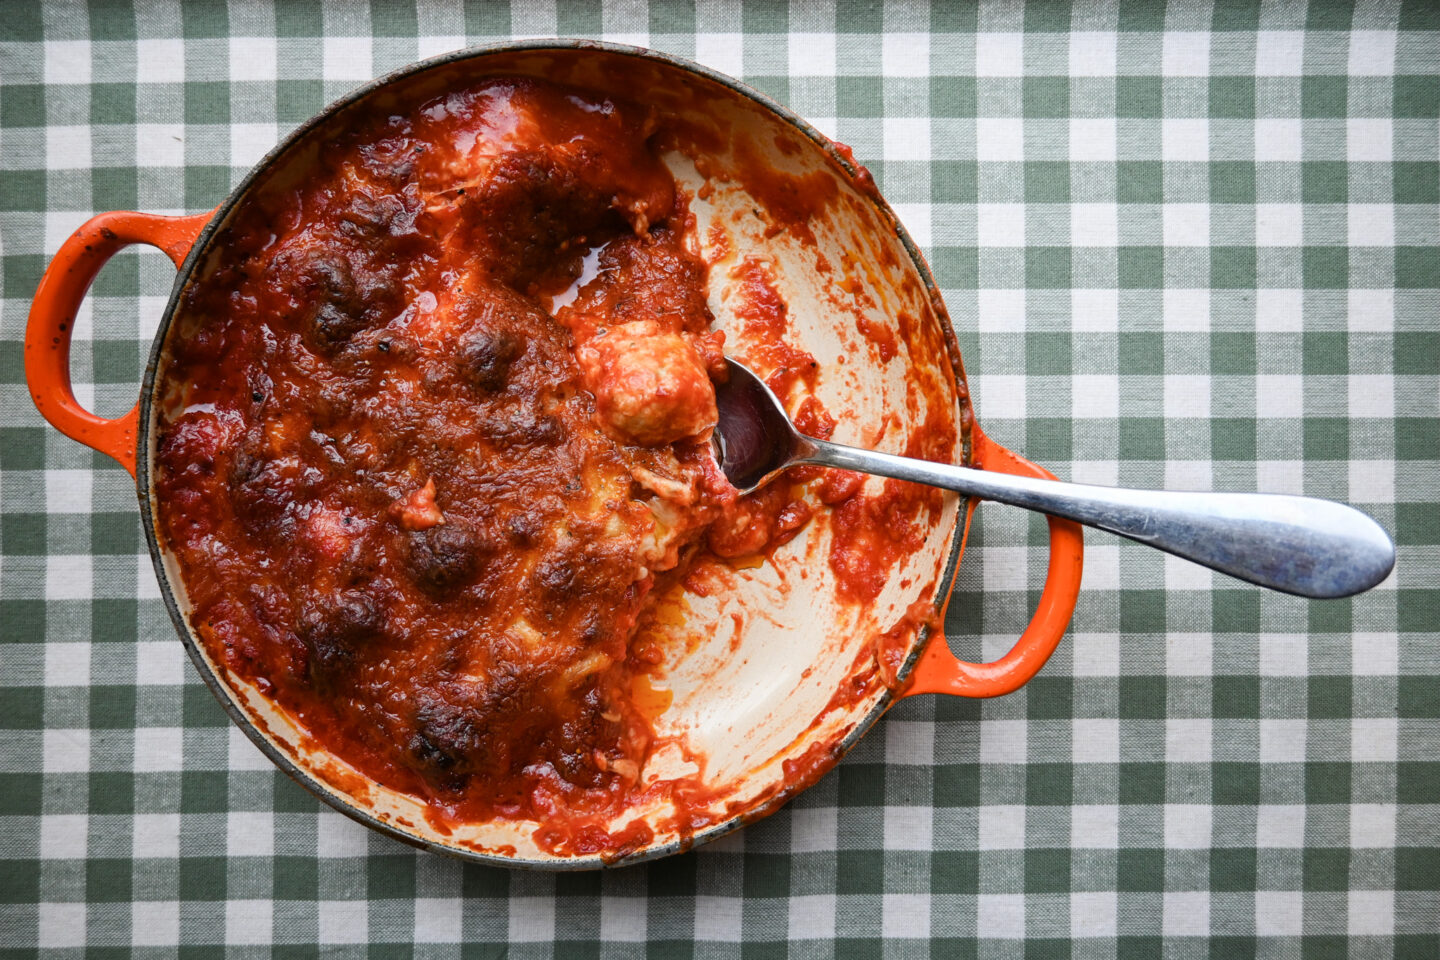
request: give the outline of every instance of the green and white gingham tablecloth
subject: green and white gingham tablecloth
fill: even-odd
[[[318,945],[378,957],[703,957],[1440,957],[1440,9],[1434,0],[1376,2],[1056,3],[720,3],[519,1],[515,5],[89,2],[0,6],[0,492],[0,956],[159,955],[314,956]],[[990,703],[922,698],[902,703],[823,781],[772,818],[688,855],[614,872],[561,876],[470,867],[375,836],[321,805],[275,770],[229,723],[186,659],[158,598],[130,480],[119,467],[46,427],[25,395],[21,343],[30,300],[48,256],[96,211],[198,212],[212,207],[277,138],[359,83],[420,57],[515,36],[586,36],[636,43],[695,58],[763,89],[854,148],[930,257],[957,327],[984,426],[997,439],[1073,480],[1112,484],[1304,493],[1357,503],[1396,533],[1400,561],[1387,583],[1354,601],[1312,603],[1256,590],[1104,534],[1089,535],[1083,595],[1067,642],[1027,690]],[[104,415],[129,408],[174,269],[148,248],[115,257],[77,318],[73,366],[78,397]],[[1023,625],[1045,571],[1044,524],[1014,510],[982,507],[948,622],[957,649],[971,659],[999,655]]]

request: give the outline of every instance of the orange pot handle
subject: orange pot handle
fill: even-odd
[[[213,212],[177,217],[121,211],[104,213],[89,220],[64,241],[44,273],[32,303],[25,336],[25,375],[30,394],[41,415],[62,433],[118,461],[133,477],[136,472],[136,438],[140,404],[118,419],[104,419],[82,408],[74,396],[70,378],[69,357],[75,316],[94,279],[111,256],[132,243],[145,243],[161,249],[180,267]]]
[[[1050,554],[1047,577],[1037,609],[1014,647],[1002,659],[980,665],[955,658],[941,630],[933,632],[903,694],[939,693],[978,698],[998,696],[1011,693],[1029,681],[1049,659],[1069,625],[1078,596],[1083,563],[1083,541],[1079,524],[1049,516]],[[990,440],[976,427],[973,431],[973,448],[976,464],[987,470],[1054,480],[1052,473]],[[965,538],[978,501],[970,500],[965,521]]]

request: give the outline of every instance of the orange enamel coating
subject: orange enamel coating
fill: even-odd
[[[100,214],[85,223],[63,243],[46,270],[37,289],[27,323],[25,342],[25,374],[30,395],[40,413],[62,433],[118,461],[133,477],[136,473],[136,447],[139,404],[117,419],[104,419],[80,407],[73,393],[68,362],[76,312],[97,275],[112,255],[132,243],[145,243],[161,249],[179,267],[214,212],[178,217],[120,211]]]
[[[1083,562],[1083,543],[1080,525],[1049,516],[1050,554],[1047,577],[1037,609],[1014,647],[1001,659],[981,665],[960,660],[952,653],[942,631],[933,632],[902,696],[926,693],[939,693],[978,698],[994,697],[1011,693],[1029,681],[1046,664],[1069,625],[1078,598]],[[1052,473],[993,442],[976,426],[973,430],[974,462],[986,470],[1055,480]],[[977,501],[970,500],[966,517],[966,537]]]

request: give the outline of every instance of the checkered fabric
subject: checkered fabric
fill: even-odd
[[[314,954],[322,943],[340,955],[571,957],[1439,957],[1440,945],[1440,9],[1433,1],[1155,3],[769,3],[571,2],[180,5],[97,1],[0,7],[0,487],[0,956],[64,955],[102,947],[157,956]],[[1399,566],[1383,586],[1355,600],[1310,603],[1257,590],[1106,535],[1090,534],[1084,588],[1069,639],[1027,690],[990,702],[922,698],[902,703],[823,781],[770,819],[690,854],[614,872],[562,876],[472,867],[373,835],[313,800],[273,768],[229,723],[188,663],[158,598],[129,479],[115,464],[48,429],[25,396],[21,345],[30,296],[60,241],[96,211],[197,212],[214,206],[277,138],[362,81],[420,58],[475,43],[554,34],[635,42],[697,59],[759,87],[856,149],[931,259],[953,315],[985,428],[998,440],[1078,482],[1301,493],[1355,502],[1396,534]],[[174,270],[156,250],[127,250],[106,267],[75,324],[76,395],[103,415],[128,409]],[[957,651],[972,659],[999,655],[1023,626],[1045,572],[1044,524],[1010,509],[982,507],[947,623]]]

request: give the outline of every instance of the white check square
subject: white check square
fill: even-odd
[[[1113,419],[1119,415],[1119,377],[1115,375],[1078,374],[1071,377],[1072,401],[1072,416],[1078,419]]]
[[[1256,34],[1256,75],[1261,77],[1274,76],[1298,76],[1302,74],[1305,36],[1303,31],[1261,31]]]
[[[1349,33],[1348,73],[1352,76],[1389,76],[1395,73],[1396,33],[1392,30],[1356,30]]]
[[[977,205],[977,232],[979,245],[994,247],[1021,247],[1025,245],[1025,208],[1023,204],[1011,203],[982,203]]]
[[[1296,118],[1265,118],[1255,120],[1255,160],[1263,162],[1271,161],[1280,162],[1300,162],[1302,154],[1301,120]]]
[[[931,156],[930,120],[923,118],[885,117],[882,125],[884,141],[883,146],[885,161],[929,161]]]
[[[1395,316],[1395,293],[1393,288],[1373,289],[1351,288],[1348,292],[1348,329],[1353,332],[1390,332],[1394,330]]]
[[[790,941],[813,940],[830,940],[835,936],[836,898],[834,894],[795,895],[788,899],[788,933]]]
[[[1071,244],[1077,247],[1103,247],[1112,248],[1118,245],[1118,205],[1109,203],[1080,203],[1071,205]]]
[[[1210,72],[1210,54],[1211,38],[1208,32],[1167,30],[1163,35],[1162,46],[1162,72],[1165,77],[1199,77],[1208,76]]]
[[[44,84],[49,85],[88,85],[92,78],[92,64],[91,43],[87,40],[46,40],[43,45],[44,67]]]
[[[359,81],[372,79],[372,41],[371,37],[345,36],[325,36],[323,40],[322,71],[325,79],[331,81]]]
[[[926,77],[930,75],[931,60],[930,37],[925,33],[887,33],[882,35],[882,72],[887,77]]]
[[[1089,891],[1070,893],[1070,912],[1071,936],[1075,938],[1114,938],[1117,932],[1117,894],[1112,891]]]
[[[1350,890],[1349,894],[1348,931],[1351,936],[1390,936],[1394,934],[1395,920],[1395,892],[1391,890]]]
[[[1115,289],[1077,289],[1072,292],[1072,328],[1079,332],[1095,332],[1100,333],[1117,332],[1119,324],[1119,291]]]
[[[1116,718],[1076,718],[1071,721],[1072,737],[1072,758],[1075,763],[1118,763],[1120,759],[1119,722]]]
[[[458,943],[463,933],[463,914],[464,900],[458,897],[434,898],[416,898],[414,905],[415,918],[414,927],[414,939],[416,943]]]
[[[1163,894],[1163,910],[1162,929],[1166,937],[1208,936],[1210,932],[1210,894],[1206,891],[1168,891]]]
[[[697,61],[720,72],[735,76],[741,76],[744,72],[744,35],[740,33],[709,33],[701,32],[695,38],[695,53]]]
[[[1166,118],[1161,120],[1162,138],[1162,159],[1169,162],[1203,162],[1209,160],[1209,121],[1205,118]]]
[[[134,901],[131,906],[131,946],[143,946],[172,947],[179,942],[180,903],[176,901]]]
[[[38,947],[43,948],[69,948],[86,946],[87,928],[87,905],[82,902],[41,902],[37,909],[37,921]]]
[[[788,70],[792,77],[809,77],[813,76],[832,77],[836,75],[836,37],[834,33],[791,33],[788,38]]]
[[[1303,923],[1303,894],[1298,891],[1262,891],[1255,893],[1255,916],[1256,934],[1265,937],[1293,937],[1301,934]]]
[[[1077,31],[1069,35],[1069,74],[1073,77],[1114,77],[1117,71],[1117,36],[1114,32],[1091,31]]]
[[[976,120],[976,155],[980,162],[1019,162],[1024,160],[1024,121],[1016,118],[982,117]]]
[[[233,81],[252,81],[273,83],[277,76],[277,40],[273,37],[245,36],[231,36],[229,40],[229,78]],[[434,54],[422,51],[421,58]]]
[[[1262,763],[1300,763],[1306,761],[1307,735],[1307,721],[1291,719],[1261,719],[1259,723],[1259,758]]]
[[[980,938],[1017,940],[1025,937],[1025,896],[1021,894],[981,894],[976,897],[977,921],[977,934]]]
[[[1395,229],[1394,206],[1386,203],[1352,204],[1348,206],[1348,234],[1350,247],[1372,246],[1377,247],[1389,247],[1395,245]]]
[[[1360,849],[1388,849],[1394,847],[1396,840],[1396,828],[1397,806],[1393,804],[1353,804],[1350,808],[1350,847]]]
[[[1078,849],[1116,849],[1118,845],[1118,829],[1119,807],[1112,805],[1075,805],[1071,811],[1071,846]]]
[[[1393,122],[1391,118],[1347,118],[1347,159],[1351,162],[1390,162],[1394,159],[1393,138]]]
[[[977,77],[1018,77],[1023,75],[1023,33],[978,33],[976,37],[976,56],[975,73]]]
[[[1262,374],[1255,377],[1256,407],[1257,418],[1298,418],[1304,415],[1304,388],[1303,377],[1298,374]]]
[[[227,945],[262,945],[271,943],[273,934],[273,901],[266,899],[228,900],[225,906],[225,941]]]
[[[185,79],[185,42],[178,38],[154,38],[135,40],[136,77],[137,83],[183,83]]]
[[[1166,849],[1209,849],[1212,838],[1212,808],[1205,804],[1166,804],[1164,808],[1164,836]]]
[[[1279,203],[1275,204],[1257,204],[1255,208],[1256,223],[1255,227],[1256,245],[1261,247],[1300,246],[1303,240],[1303,217],[1304,209],[1301,204]]]
[[[1069,122],[1069,159],[1073,162],[1114,162],[1117,157],[1117,122],[1115,118],[1071,118]]]

